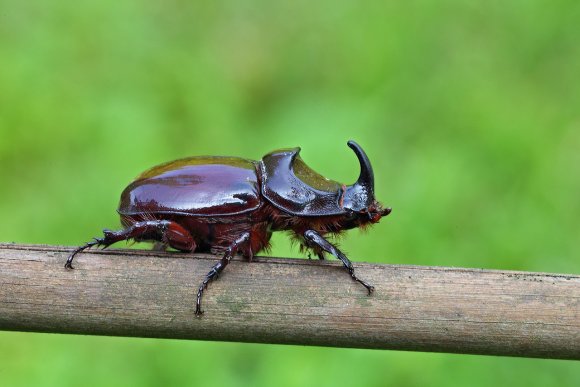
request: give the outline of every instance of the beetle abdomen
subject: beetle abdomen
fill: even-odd
[[[118,211],[122,215],[155,214],[167,214],[201,216],[223,216],[234,215],[255,210],[261,205],[255,162],[250,160],[228,157],[192,157],[171,162],[154,167],[142,174],[125,189],[122,193]]]

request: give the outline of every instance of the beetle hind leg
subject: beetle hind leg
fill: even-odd
[[[121,230],[115,231],[106,229],[102,231],[104,235],[102,238],[95,238],[91,241],[75,249],[68,258],[65,264],[65,268],[73,269],[72,264],[75,255],[93,246],[104,246],[104,249],[117,242],[132,239],[139,241],[152,240],[159,241],[181,251],[193,252],[196,248],[196,244],[190,233],[178,223],[165,220],[151,220],[136,222]]]
[[[73,269],[72,262],[74,258],[75,255],[85,250],[86,249],[96,245],[99,246],[104,238],[94,238],[94,240],[86,243],[87,244],[78,247],[70,254],[64,266],[65,268],[69,269]]]

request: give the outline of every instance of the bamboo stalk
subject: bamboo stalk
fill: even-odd
[[[71,248],[57,246],[0,244],[0,330],[211,340],[407,350],[572,359],[580,359],[580,276],[574,275],[436,267],[355,263],[357,274],[375,286],[375,293],[369,297],[361,285],[352,281],[339,262],[257,257],[250,263],[237,259],[230,264],[219,279],[211,283],[204,296],[205,313],[200,319],[194,316],[196,288],[218,257],[213,256],[131,250],[88,251],[77,256],[75,270],[67,270],[62,267]]]

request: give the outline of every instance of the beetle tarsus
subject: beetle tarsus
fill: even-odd
[[[305,240],[312,246],[320,248],[324,251],[328,252],[340,260],[349,273],[353,279],[363,285],[367,290],[370,296],[374,290],[373,286],[364,281],[359,279],[354,273],[354,268],[352,264],[348,258],[338,249],[324,238],[324,237],[314,230],[307,230],[304,234]],[[319,254],[323,254],[322,252]]]
[[[91,247],[97,245],[97,246],[101,244],[103,240],[96,238],[92,238],[95,240],[86,243],[86,244],[75,249],[69,256],[64,266],[67,269],[75,269],[72,265],[72,261],[73,261],[75,255],[85,250],[86,249]]]
[[[365,281],[362,280],[358,278],[354,275],[352,275],[352,278],[356,281],[360,283],[367,289],[369,297],[374,291],[374,286],[371,285]]]
[[[230,245],[226,251],[222,259],[215,264],[208,273],[202,283],[199,287],[197,294],[196,307],[195,314],[198,318],[203,314],[203,310],[201,310],[201,302],[204,290],[206,290],[210,281],[217,279],[219,275],[235,255],[242,244],[247,243],[250,239],[250,232],[245,232]]]

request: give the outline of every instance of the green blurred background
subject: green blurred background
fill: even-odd
[[[300,145],[305,162],[329,178],[350,183],[358,176],[358,162],[345,143],[351,137],[363,146],[374,164],[378,198],[395,211],[367,234],[352,230],[341,244],[354,261],[580,273],[580,3],[576,1],[336,1],[309,2],[229,1],[207,2],[167,1],[30,2],[0,0],[0,193],[0,241],[77,245],[100,233],[102,227],[119,227],[115,210],[121,189],[139,172],[157,163],[190,155],[236,155],[257,159],[272,149]],[[0,332],[0,385],[157,385],[161,383],[252,386],[289,385],[440,385],[451,386],[503,384],[529,386],[580,385],[580,364],[566,361],[286,346],[52,335]],[[299,256],[283,235],[274,237],[274,255]]]

